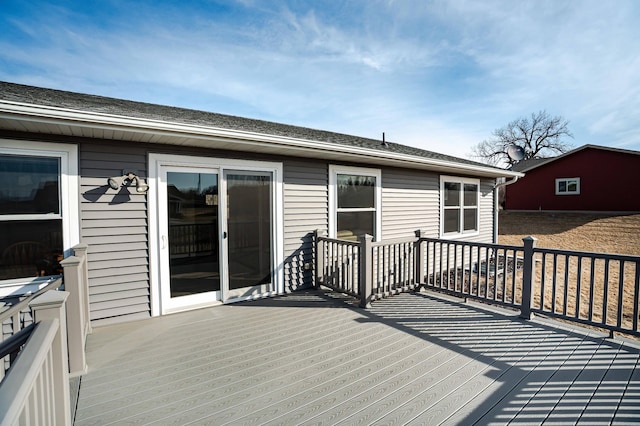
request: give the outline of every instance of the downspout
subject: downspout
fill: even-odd
[[[512,179],[495,185],[493,189],[494,193],[494,203],[493,238],[493,243],[497,245],[498,239],[498,224],[499,226],[498,219],[499,212],[498,195],[498,189],[514,183],[519,179],[519,176],[516,176]]]

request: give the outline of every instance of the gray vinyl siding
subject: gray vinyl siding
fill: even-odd
[[[147,152],[133,145],[106,142],[97,144],[85,143],[80,145],[79,155],[81,179],[80,209],[81,225],[81,241],[89,245],[88,253],[90,314],[93,325],[99,325],[150,317],[150,312],[147,207],[145,195],[126,190],[116,191],[107,186],[107,177],[121,174],[124,169],[137,171],[142,177],[147,175]]]
[[[439,230],[439,175],[435,173],[396,169],[382,169],[382,212],[382,236],[383,240],[406,237],[413,237],[418,229],[425,230],[430,237],[437,237]]]
[[[494,199],[495,193],[494,188],[496,180],[484,179],[481,182],[480,190],[481,194],[480,203],[480,207],[481,211],[480,216],[480,233],[479,237],[482,242],[493,243],[494,233],[494,229],[495,206]]]
[[[284,162],[284,186],[283,190],[284,208],[284,273],[285,291],[291,291],[313,284],[312,269],[305,270],[304,264],[313,262],[313,245],[312,232],[317,229],[327,231],[328,225],[328,167],[327,163],[320,161],[293,160]]]

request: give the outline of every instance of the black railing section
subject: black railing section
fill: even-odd
[[[516,246],[427,238],[418,231],[415,238],[373,242],[371,236],[360,236],[358,242],[327,238],[316,231],[316,284],[359,298],[361,307],[367,307],[373,301],[402,292],[413,291],[422,287],[464,298],[477,300],[520,310],[520,317],[531,318],[533,313],[575,322],[629,335],[640,336],[640,257],[624,255],[538,248],[534,237],[523,238],[523,246]]]

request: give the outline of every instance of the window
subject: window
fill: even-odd
[[[0,233],[0,283],[33,281],[34,277],[44,277],[57,275],[61,273],[59,262],[65,255],[65,251],[78,242],[77,183],[77,150],[75,145],[65,145],[45,143],[3,141],[0,148]]]
[[[580,195],[580,178],[559,178],[555,180],[556,184],[556,195]]]
[[[478,232],[479,210],[479,180],[475,179],[448,177],[441,177],[441,235],[451,236],[461,234],[472,234]]]
[[[379,170],[359,168],[330,166],[330,186],[331,190],[330,205],[331,214],[329,235],[335,238],[351,240],[355,241],[360,235],[367,234],[372,235],[376,241],[380,238],[380,183],[381,179]]]

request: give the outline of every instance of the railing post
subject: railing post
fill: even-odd
[[[372,245],[373,237],[370,235],[367,234],[359,236],[359,275],[358,273],[359,282],[360,308],[370,308],[371,304],[372,292]]]
[[[423,230],[415,230],[415,235],[417,239],[415,243],[414,242],[415,247],[414,252],[416,257],[415,266],[416,267],[415,278],[416,291],[419,291],[421,286],[424,284],[423,282],[425,270],[425,254],[423,249],[423,245],[421,240],[423,237]]]
[[[314,234],[315,266],[315,273],[314,286],[317,290],[324,281],[324,254],[325,250],[324,243],[325,242],[319,241],[319,237],[326,237],[326,232],[321,230],[315,229]]]
[[[34,318],[34,322],[39,322],[45,320],[58,320],[59,324],[59,329],[52,343],[51,351],[52,353],[53,372],[52,395],[47,396],[53,399],[53,404],[55,415],[55,419],[50,423],[58,425],[71,425],[70,398],[66,327],[65,303],[69,295],[67,291],[55,291],[51,290],[44,293],[33,300],[30,305],[33,311]]]
[[[89,296],[88,285],[89,281],[88,268],[88,258],[87,254],[88,246],[87,244],[79,243],[73,247],[74,253],[76,257],[83,259],[81,267],[83,295],[83,301],[85,324],[85,334],[90,334],[92,330],[90,318],[90,311]]]
[[[534,250],[537,240],[537,239],[531,236],[523,238],[524,246],[523,280],[522,287],[522,300],[520,317],[526,319],[533,319],[532,308],[533,299],[532,296],[533,292],[534,262]]]
[[[69,373],[72,378],[86,373],[87,369],[85,354],[85,334],[87,318],[85,318],[84,297],[85,292],[83,279],[82,268],[83,260],[75,256],[70,256],[59,262],[64,270],[64,288],[69,294],[66,312],[67,318],[67,333],[69,365]]]

